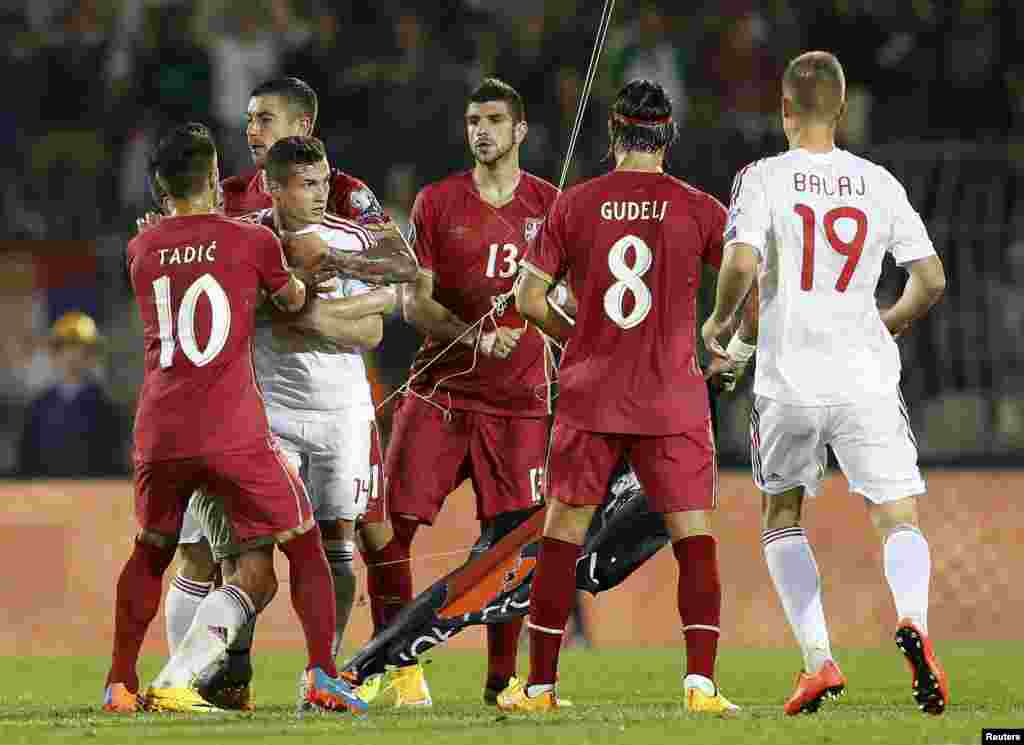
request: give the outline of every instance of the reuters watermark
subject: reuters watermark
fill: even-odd
[[[1017,744],[1024,745],[1024,728],[1015,728],[1011,729],[1001,728],[983,728],[981,740],[983,745],[988,744]]]

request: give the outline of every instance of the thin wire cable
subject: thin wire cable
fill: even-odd
[[[593,82],[596,77],[598,65],[604,47],[614,8],[615,0],[605,0],[605,3],[595,40],[587,73],[567,151],[558,185],[559,191],[564,188],[573,156],[576,144],[585,114]]]

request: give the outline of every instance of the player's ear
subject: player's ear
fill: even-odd
[[[517,144],[521,144],[525,139],[528,130],[528,126],[526,120],[521,120],[515,124],[515,138]]]

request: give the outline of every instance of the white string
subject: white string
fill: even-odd
[[[615,0],[605,0],[604,6],[595,41],[576,116],[558,186],[560,192],[564,188],[577,140],[585,114],[593,82],[596,77],[597,69],[601,54],[603,50],[614,7]]]

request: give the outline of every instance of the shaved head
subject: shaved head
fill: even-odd
[[[846,86],[843,68],[836,57],[832,53],[821,51],[811,51],[802,54],[795,58],[788,64],[783,77],[783,95],[792,102],[795,114],[803,120],[831,124],[835,124],[841,116],[844,107]]]

